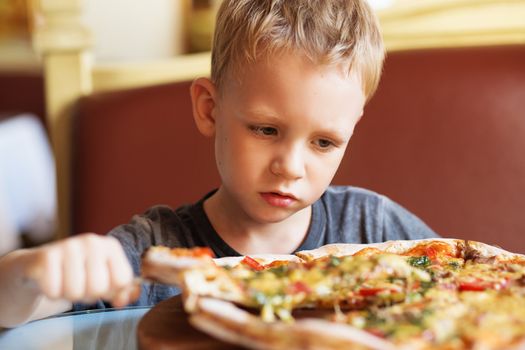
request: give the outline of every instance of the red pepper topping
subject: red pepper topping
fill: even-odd
[[[248,256],[245,256],[241,263],[244,264],[257,271],[260,271],[265,269],[265,267],[254,259]]]
[[[363,288],[358,291],[359,295],[366,297],[370,296],[374,296],[384,291],[386,291],[389,289],[381,288]]]
[[[458,285],[458,291],[483,291],[489,289],[493,289],[498,290],[506,288],[509,284],[509,280],[505,279],[498,281],[485,281],[479,278],[468,281],[460,281]]]
[[[366,329],[367,332],[375,336],[382,338],[386,338],[386,336],[385,332],[379,329],[375,328],[370,328]]]
[[[483,291],[490,288],[491,286],[478,280],[474,281],[469,281],[459,282],[459,283],[458,287],[459,291]]]
[[[305,293],[310,293],[311,291],[310,287],[304,283],[300,281],[296,281],[288,287],[288,292],[292,294]]]
[[[195,257],[202,257],[204,256],[213,258],[214,254],[212,250],[208,247],[195,247],[190,249],[180,248],[174,248],[170,249],[170,254],[174,256]]]
[[[199,256],[208,256],[213,258],[215,256],[211,248],[207,247],[195,247],[197,248],[193,248],[192,251],[193,255],[198,257]]]

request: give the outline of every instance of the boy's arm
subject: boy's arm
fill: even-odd
[[[137,297],[137,287],[134,283],[131,268],[121,246],[116,239],[92,234],[85,234],[36,248],[15,251],[0,258],[0,321],[0,327],[11,327],[68,310],[74,301],[89,302],[102,298],[113,302],[115,306],[124,306]]]
[[[0,327],[13,327],[30,321],[66,311],[71,308],[71,302],[63,300],[52,300],[44,296],[33,282],[24,275],[27,268],[27,264],[31,258],[31,251],[27,250],[18,250],[6,255],[0,259],[0,308],[2,311],[0,314]]]

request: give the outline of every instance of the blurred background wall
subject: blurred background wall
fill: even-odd
[[[184,1],[164,0],[154,0],[150,1],[138,0],[85,0],[84,4],[83,19],[86,24],[91,30],[95,40],[94,50],[97,60],[102,61],[157,59],[185,53],[184,24],[183,17]]]

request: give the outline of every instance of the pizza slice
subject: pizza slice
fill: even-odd
[[[181,286],[184,295],[186,308],[190,313],[193,308],[195,297],[199,296],[216,298],[233,302],[243,306],[259,309],[263,320],[273,322],[276,318],[286,321],[292,321],[292,310],[303,307],[324,308],[357,309],[372,305],[383,305],[404,301],[408,294],[432,281],[429,273],[411,264],[406,257],[390,253],[376,254],[371,256],[359,255],[348,255],[344,256],[326,255],[306,262],[301,258],[294,256],[275,256],[231,258],[213,260],[209,254],[203,254],[201,248],[194,250],[169,249],[162,247],[154,247],[146,253],[143,266],[143,276],[148,279]]]
[[[190,249],[176,248],[172,249],[161,246],[156,246],[149,249],[143,257],[142,270],[142,275],[145,279],[171,285],[179,286],[182,291],[186,311],[192,312],[197,296],[205,296],[230,301],[248,307],[256,307],[259,303],[257,296],[246,292],[243,282],[260,270],[286,265],[290,262],[299,262],[301,258],[291,255],[267,255],[259,257],[230,257],[219,259],[213,259],[213,252],[207,248],[196,248]]]

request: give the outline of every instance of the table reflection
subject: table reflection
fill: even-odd
[[[136,332],[137,324],[149,308],[143,307],[131,307],[129,308],[87,311],[72,313],[68,313],[32,322],[17,328],[0,331],[0,349],[43,349],[47,350],[94,349],[137,349]]]

